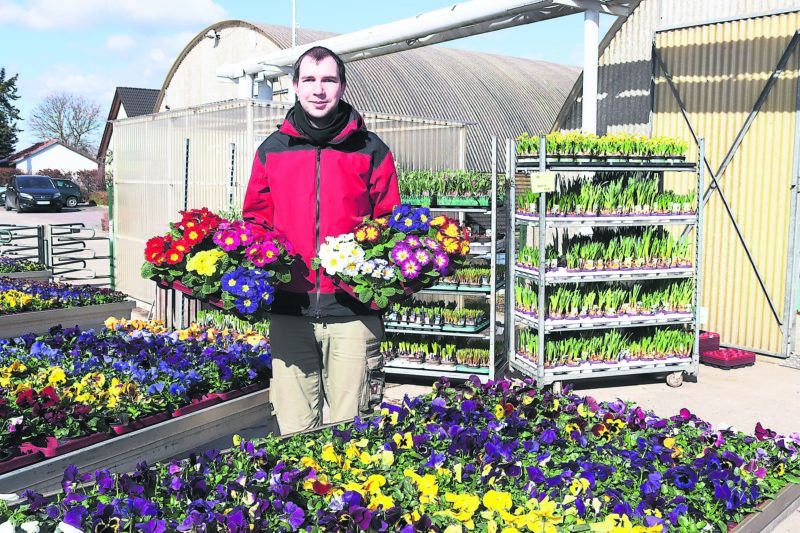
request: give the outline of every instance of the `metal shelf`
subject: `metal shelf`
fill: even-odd
[[[544,330],[545,333],[560,332],[569,332],[606,329],[655,326],[685,325],[693,323],[693,315],[689,314],[673,313],[649,316],[639,316],[616,318],[606,318],[563,320],[554,321],[546,318]],[[515,320],[537,330],[539,326],[538,320],[515,310]]]
[[[489,214],[494,210],[490,207],[483,206],[477,207],[469,207],[447,206],[428,207],[432,211],[449,211],[465,213],[470,213]],[[502,204],[499,208],[503,208]]]
[[[454,379],[467,380],[473,374],[479,377],[482,382],[485,382],[490,378],[488,373],[471,371],[447,370],[445,366],[439,365],[431,365],[426,368],[425,363],[412,364],[408,363],[402,366],[394,366],[391,361],[385,364],[384,369],[385,374],[390,375],[411,375],[435,378],[446,377],[450,379]],[[431,368],[437,366],[439,368]]]
[[[694,277],[694,269],[690,268],[623,270],[606,270],[593,273],[589,272],[568,272],[564,269],[560,269],[554,273],[549,271],[545,275],[545,285],[552,285],[571,283],[626,281],[631,281],[661,279],[678,279]],[[517,266],[514,275],[538,282],[539,278],[539,272],[531,270],[522,270]]]
[[[546,217],[546,227],[624,227],[647,226],[676,225],[695,225],[697,221],[696,214],[683,214],[679,215],[645,215],[623,216],[565,217]],[[539,215],[516,214],[514,218],[518,225],[539,226]]]
[[[491,286],[483,288],[469,290],[465,290],[445,288],[440,289],[436,286],[432,286],[419,292],[433,293],[445,295],[466,296],[492,295],[492,290]],[[495,293],[501,289],[504,288],[505,281],[502,281],[495,284]]]
[[[507,243],[507,261],[510,272],[506,277],[510,286],[518,279],[528,279],[535,283],[538,294],[538,315],[544,317],[547,287],[575,283],[629,281],[694,279],[693,309],[698,309],[701,289],[703,201],[699,201],[693,214],[609,216],[547,216],[546,211],[547,201],[553,192],[552,176],[542,176],[543,180],[532,180],[531,186],[538,195],[536,207],[537,215],[516,214],[517,191],[513,183],[509,196],[510,228],[536,228],[536,232],[526,232],[526,238],[538,237],[538,263],[542,268],[525,268],[516,263],[517,242],[511,238]],[[537,357],[533,360],[525,359],[516,352],[516,335],[509,335],[507,350],[509,367],[535,379],[538,387],[553,383],[595,377],[608,377],[644,373],[670,373],[669,385],[680,384],[681,372],[697,375],[699,364],[699,326],[694,313],[608,319],[541,321],[542,329],[537,336]],[[610,270],[583,272],[568,272],[563,268],[547,271],[544,243],[554,229],[557,241],[560,228],[627,227],[668,226],[669,225],[694,229],[693,266],[677,268]],[[680,325],[693,330],[694,340],[690,358],[664,361],[635,362],[610,365],[587,365],[583,367],[545,368],[543,359],[548,335],[557,332],[570,332],[663,325]],[[594,160],[578,157],[572,162],[554,160],[554,156],[545,154],[546,138],[541,135],[538,155],[518,156],[512,140],[507,143],[509,176],[522,172],[532,173],[543,170],[559,173],[605,173],[612,178],[634,173],[654,175],[659,181],[659,191],[663,188],[665,172],[693,173],[698,194],[704,190],[704,166],[698,163],[704,160],[705,148],[703,140],[698,141],[697,161],[691,162],[674,159],[668,162],[641,158],[630,158],[624,161]],[[512,299],[512,310],[507,315],[507,322],[539,329],[540,319],[514,311]]]
[[[585,365],[573,367],[544,368],[544,385],[558,381],[566,381],[591,377],[613,377],[646,373],[670,373],[688,371],[692,371],[694,366],[691,359],[676,359],[661,361],[642,361],[618,364],[614,366],[608,365]],[[511,367],[529,375],[536,375],[536,364],[517,356],[511,363]]]
[[[691,162],[676,162],[672,163],[647,161],[637,162],[628,161],[618,162],[607,161],[603,162],[556,162],[546,161],[545,170],[568,172],[696,172],[697,168],[696,164]],[[517,171],[536,171],[540,170],[539,158],[521,156],[517,160],[516,167]]]
[[[479,331],[473,332],[458,332],[430,329],[401,328],[388,326],[384,329],[388,333],[404,333],[424,335],[460,337],[477,338],[489,338],[490,335],[484,332],[487,328],[489,324],[487,322]]]

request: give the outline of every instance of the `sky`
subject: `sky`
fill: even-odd
[[[15,102],[22,116],[17,151],[40,140],[25,126],[31,112],[46,96],[58,92],[77,94],[99,104],[103,119],[107,117],[116,86],[160,89],[167,73],[180,52],[196,34],[216,22],[233,19],[292,26],[292,0],[0,0],[0,66],[5,68],[7,77],[18,74],[17,88],[20,99]],[[580,66],[582,62],[583,15],[575,15],[448,42],[444,46]],[[341,33],[346,33],[415,16],[461,2],[434,0],[340,0],[295,0],[298,27]],[[613,23],[614,17],[600,15],[600,38]]]

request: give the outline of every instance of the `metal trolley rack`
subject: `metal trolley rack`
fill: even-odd
[[[699,199],[693,215],[645,215],[637,216],[555,217],[547,215],[547,192],[539,193],[537,215],[523,215],[516,212],[517,191],[516,180],[512,180],[509,202],[511,224],[508,241],[509,293],[515,289],[517,279],[530,279],[538,290],[538,310],[535,318],[513,310],[508,335],[508,359],[510,368],[534,378],[538,386],[552,385],[558,391],[563,381],[649,373],[667,373],[667,385],[681,386],[684,374],[697,376],[699,364],[699,311],[703,202]],[[649,226],[683,226],[685,233],[694,229],[694,262],[690,269],[670,269],[610,270],[591,272],[548,271],[540,266],[546,265],[545,246],[548,232],[569,231],[601,227],[643,227]],[[546,289],[568,283],[636,281],[690,278],[695,280],[692,314],[619,317],[597,320],[551,321],[546,316]],[[620,359],[617,363],[599,365],[583,364],[567,367],[553,367],[545,362],[545,345],[547,337],[555,333],[674,325],[681,325],[693,331],[694,340],[690,358],[678,359],[629,361]],[[697,180],[697,192],[703,191],[703,166],[690,162],[659,162],[652,160],[617,162],[600,161],[562,162],[545,152],[545,136],[540,139],[539,157],[510,157],[509,179],[519,174],[552,171],[557,173],[628,172],[646,173],[658,176],[663,189],[664,172],[695,173]],[[539,269],[523,270],[517,264],[516,234],[523,225],[537,229]],[[517,332],[518,328],[530,328],[538,333],[538,349],[535,360],[522,356],[517,347]],[[704,144],[702,138],[698,144],[698,161],[703,161]],[[507,149],[510,154],[516,153],[514,141],[509,140]],[[514,305],[514,299],[508,298],[508,306]]]
[[[464,290],[442,289],[435,286],[419,292],[426,294],[435,294],[450,298],[479,297],[487,298],[489,305],[489,318],[487,323],[476,331],[469,332],[447,331],[408,327],[394,327],[388,323],[386,327],[387,339],[394,334],[414,334],[445,338],[454,337],[482,339],[488,342],[489,350],[489,361],[488,368],[472,368],[459,365],[454,368],[438,364],[406,362],[397,359],[386,362],[384,369],[388,375],[406,375],[437,378],[442,377],[464,380],[474,373],[483,381],[494,380],[505,362],[508,330],[498,321],[497,310],[497,293],[507,285],[508,275],[507,265],[498,263],[498,219],[502,216],[508,223],[508,198],[501,204],[498,197],[497,184],[497,138],[493,140],[492,189],[489,207],[463,207],[449,206],[431,207],[432,213],[439,214],[445,213],[463,223],[467,214],[490,215],[491,234],[489,243],[474,245],[469,255],[474,258],[480,257],[489,260],[491,270],[489,287],[480,289]],[[504,269],[504,280],[498,282],[498,269]],[[506,289],[506,310],[508,305],[508,290]]]

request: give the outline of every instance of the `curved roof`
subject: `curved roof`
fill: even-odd
[[[549,131],[579,73],[580,68],[540,61],[453,49],[439,46],[430,46],[347,63],[348,88],[344,98],[359,110],[418,117],[476,123],[467,128],[467,168],[488,170],[491,159],[491,137],[512,138],[523,132]],[[291,48],[290,27],[241,21],[224,21],[209,27],[196,37],[183,51],[165,80],[159,103],[177,66],[206,31],[234,26],[254,28],[281,48]],[[334,33],[298,28],[297,44],[305,44],[338,35]]]

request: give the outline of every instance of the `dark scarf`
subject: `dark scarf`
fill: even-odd
[[[311,139],[312,143],[318,146],[324,146],[329,144],[347,125],[350,119],[352,109],[351,105],[344,101],[340,100],[337,109],[322,119],[315,119],[316,126],[312,125],[309,119],[310,117],[301,106],[300,102],[296,102],[294,106],[294,124],[300,133]]]

